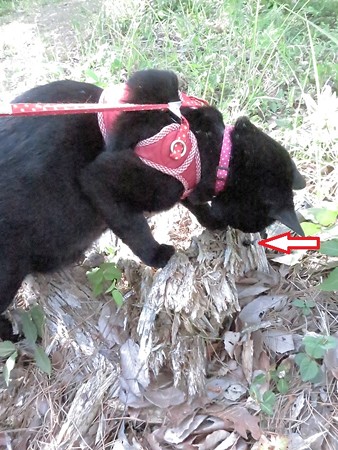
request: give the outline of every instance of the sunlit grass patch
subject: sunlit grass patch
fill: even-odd
[[[312,92],[317,78],[321,84],[329,80],[334,84],[337,65],[334,38],[330,39],[330,26],[318,25],[306,17],[309,12],[307,2],[298,2],[290,6],[283,4],[255,1],[250,2],[220,1],[214,2],[192,0],[188,2],[178,1],[173,2],[161,1],[146,3],[128,2],[128,8],[112,9],[106,2],[98,13],[96,27],[89,37],[81,43],[87,65],[108,83],[112,79],[123,78],[132,71],[148,67],[171,68],[181,75],[183,82],[191,92],[204,96],[216,104],[230,116],[232,112],[245,111],[263,122],[274,115],[278,115],[280,120],[284,118],[284,124],[291,125],[288,120],[300,101],[302,91],[308,90]],[[313,42],[313,49],[309,42],[310,35]]]

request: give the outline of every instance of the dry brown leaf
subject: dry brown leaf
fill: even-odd
[[[208,416],[198,427],[195,431],[194,434],[206,434],[210,433],[214,431],[224,429],[223,422],[220,418],[216,417],[212,417]]]
[[[303,408],[305,403],[305,399],[304,392],[301,392],[297,397],[295,401],[292,405],[291,414],[290,413],[291,418],[295,420],[298,419],[299,416]]]
[[[237,444],[240,438],[237,433],[233,432],[226,438],[226,439],[217,446],[214,450],[229,450],[227,449],[234,450],[240,450],[240,449],[237,445]],[[236,447],[233,446],[235,446],[236,444]]]
[[[331,427],[332,413],[332,407],[326,405],[322,403],[315,401],[315,407],[312,411],[312,414],[308,417],[306,421],[302,422],[299,427],[300,433],[301,435],[312,450],[322,450],[327,435],[331,434],[335,434],[336,439],[337,435],[333,427]]]
[[[218,430],[211,433],[206,436],[200,437],[202,436],[195,436],[187,441],[187,444],[191,445],[193,449],[200,450],[214,450],[218,448],[218,444],[226,441],[229,437],[230,433],[224,430]],[[175,448],[184,450],[186,448],[183,443],[183,445],[179,445]],[[230,444],[224,448],[229,448]]]
[[[290,253],[291,254],[286,254],[272,258],[272,261],[288,266],[293,266],[300,262],[300,261],[306,253],[306,250],[295,250]]]
[[[265,345],[272,351],[276,353],[282,354],[287,352],[294,351],[295,348],[292,333],[288,333],[284,330],[279,330],[273,329],[275,330],[267,330],[262,332],[263,340]]]
[[[271,364],[270,359],[266,352],[262,351],[259,356],[258,361],[257,369],[262,371],[267,372],[270,370]]]
[[[327,350],[324,356],[324,363],[327,369],[331,371],[333,376],[337,379],[338,379],[338,347],[335,348]]]
[[[253,363],[252,361],[253,370],[257,370],[260,369],[260,362],[261,354],[264,350],[262,332],[259,328],[258,330],[252,332],[251,334],[253,349]]]
[[[240,337],[241,336],[239,332],[226,331],[223,336],[224,347],[227,353],[229,354],[230,358],[233,358],[234,353],[236,345],[239,341]]]
[[[121,369],[120,386],[121,384],[120,399],[124,404],[135,407],[141,407],[149,404],[147,402],[142,402],[144,389],[149,385],[149,374],[147,366],[140,360],[139,351],[139,347],[132,339],[128,339],[127,342],[120,347],[120,361]]]
[[[238,297],[240,300],[244,298],[251,297],[253,298],[257,296],[270,289],[270,287],[261,285],[262,284],[257,283],[255,285],[249,286],[239,284],[235,284],[238,290]]]
[[[246,380],[250,383],[252,379],[253,363],[253,340],[249,337],[243,344],[243,348],[241,356],[242,360],[242,367]]]
[[[130,444],[127,437],[125,433],[125,427],[124,422],[122,422],[119,431],[118,435],[118,439],[114,442],[113,450],[144,450],[142,446],[135,440],[135,438],[132,439],[132,444]]]
[[[185,401],[185,395],[182,391],[175,387],[168,387],[170,388],[165,388],[158,390],[153,390],[147,389],[144,393],[144,397],[151,403],[161,408],[167,408],[170,406],[179,405]]]
[[[61,370],[63,367],[65,363],[65,359],[63,353],[59,351],[54,351],[54,352],[51,356],[52,363],[53,369],[57,370]]]
[[[207,394],[210,400],[214,400],[216,399],[220,400],[225,399],[233,402],[237,401],[246,393],[247,389],[240,382],[236,382],[235,378],[232,374],[222,377],[212,378],[207,381],[206,388]]]
[[[148,443],[150,447],[150,450],[162,450],[162,447],[159,442],[163,440],[163,438],[162,429],[157,428],[153,433],[146,433],[145,436],[144,436]]]
[[[203,443],[197,445],[197,449],[200,450],[214,450],[216,446],[220,443],[225,441],[230,435],[230,433],[224,430],[217,430],[207,435]]]
[[[181,443],[193,433],[199,426],[208,416],[206,415],[197,415],[194,417],[189,417],[182,421],[180,425],[176,427],[167,429],[164,435],[164,442],[171,444],[177,444]]]
[[[181,405],[175,406],[169,409],[167,413],[168,422],[170,423],[172,427],[176,427],[180,425],[187,417],[194,416],[201,408],[205,408],[210,402],[209,397],[200,395],[192,399],[190,399]]]
[[[255,270],[256,271],[250,271],[241,278],[236,283],[238,293],[238,297],[241,301],[240,300],[241,306],[245,299],[245,302],[252,301],[256,297],[264,292],[268,291],[272,287],[278,285],[281,276],[270,267],[268,273]]]
[[[217,413],[217,416],[223,420],[226,430],[234,430],[244,438],[247,439],[247,431],[249,431],[254,439],[258,440],[260,437],[262,432],[259,426],[259,420],[256,416],[252,416],[247,409],[242,406],[233,406]]]
[[[224,397],[224,392],[228,389],[231,384],[231,380],[227,377],[221,377],[223,378],[216,377],[218,378],[213,378],[209,379],[206,385],[206,392],[210,400],[214,400],[214,399],[218,398],[220,399]]]
[[[252,325],[260,324],[263,316],[269,309],[279,310],[284,306],[287,300],[287,295],[263,295],[258,297],[244,307],[238,316],[241,322],[247,326]]]
[[[98,327],[101,334],[102,341],[106,343],[109,349],[115,345],[115,344],[122,345],[126,340],[128,336],[125,330],[123,325],[123,321],[117,311],[116,303],[112,302],[108,302],[103,306],[98,322]]]

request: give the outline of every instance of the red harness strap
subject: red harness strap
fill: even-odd
[[[107,103],[124,106],[122,105],[127,102],[129,90],[127,84],[118,84],[105,89],[100,96],[99,103]],[[114,109],[116,110],[111,110],[102,112],[98,112],[98,121],[101,132],[106,141],[108,137],[108,132],[113,130],[114,125],[118,117],[122,111]]]
[[[196,138],[193,133],[189,130],[189,125],[186,119],[182,117],[182,125],[174,123],[163,128],[160,132],[148,139],[139,142],[136,147],[135,152],[144,163],[164,173],[172,176],[179,180],[184,186],[184,192],[181,198],[184,199],[194,190],[201,177],[201,170],[200,157]]]
[[[172,176],[179,180],[184,186],[184,192],[181,199],[186,198],[193,190],[199,182],[201,177],[201,170],[200,157],[197,142],[194,134],[190,131],[188,121],[181,114],[179,109],[180,103],[175,102],[169,105],[169,109],[172,108],[176,115],[181,116],[181,124],[174,123],[163,128],[160,132],[153,136],[138,143],[135,149],[135,152],[145,164],[168,175]],[[119,84],[104,90],[100,98],[99,103],[123,104],[128,100],[128,89],[127,85]],[[105,111],[98,113],[98,120],[101,131],[104,138],[106,141],[110,131],[114,129],[115,122],[121,111]],[[205,101],[180,93],[181,102],[183,106],[198,107],[207,104]],[[146,110],[148,105],[140,105],[140,110]]]
[[[228,176],[230,162],[232,149],[232,144],[231,135],[234,129],[234,126],[227,125],[225,128],[223,136],[222,146],[220,154],[219,164],[217,168],[215,190],[216,196],[220,192],[224,190],[226,185],[226,181]]]
[[[72,104],[54,103],[20,103],[14,104],[0,103],[0,117],[36,116],[97,113],[99,125],[104,138],[107,139],[107,132],[113,128],[119,113],[129,111],[158,110],[170,109],[181,118],[181,124],[172,124],[164,128],[156,135],[139,143],[136,147],[136,152],[144,163],[176,178],[183,184],[185,190],[181,198],[185,198],[192,191],[199,181],[201,170],[199,153],[195,136],[189,129],[189,125],[186,119],[180,113],[180,106],[196,108],[209,104],[204,100],[179,93],[181,101],[163,104],[127,104],[128,92],[127,85],[122,84],[114,86],[103,91],[99,104],[77,103]],[[224,132],[223,141],[220,157],[215,188],[216,195],[225,188],[232,148],[231,135],[234,127],[227,126]]]

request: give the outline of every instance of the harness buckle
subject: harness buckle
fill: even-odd
[[[170,157],[175,160],[177,160],[181,158],[186,154],[187,148],[186,144],[183,140],[179,139],[177,139],[173,141],[170,146]]]

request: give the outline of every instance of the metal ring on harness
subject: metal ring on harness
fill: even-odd
[[[173,141],[170,146],[170,156],[174,159],[176,160],[184,156],[187,150],[187,147],[185,142],[179,139],[177,139]],[[181,151],[177,150],[179,149],[174,149],[177,144],[181,145]]]

